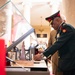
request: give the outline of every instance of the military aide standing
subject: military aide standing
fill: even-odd
[[[57,51],[51,56],[53,57],[50,57],[50,59],[48,57],[49,61],[51,59],[51,63],[52,67],[52,74],[57,75],[62,75],[64,74],[60,71],[58,71],[58,58],[59,60],[58,55],[58,51]],[[56,40],[55,38],[56,34],[56,30],[52,30],[50,33],[50,39],[49,37],[48,47],[51,47],[54,43]]]
[[[63,72],[63,75],[75,75],[75,31],[74,27],[69,24],[64,23],[60,15],[60,11],[57,12],[49,17],[46,18],[47,21],[51,23],[52,27],[56,30],[57,30],[56,41],[52,46],[47,48],[42,54],[38,54],[35,56],[35,60],[40,60],[44,57],[42,56],[46,56],[47,58],[51,57],[58,49],[59,56],[58,69],[59,70]]]

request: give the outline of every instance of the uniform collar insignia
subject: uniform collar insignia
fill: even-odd
[[[65,29],[62,30],[63,34],[64,33],[68,31]]]

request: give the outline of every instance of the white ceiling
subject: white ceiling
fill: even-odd
[[[27,2],[32,4],[30,11],[30,24],[34,26],[38,26],[36,25],[41,26],[41,25],[44,26],[49,26],[49,23],[44,19],[47,17],[51,15],[52,11],[52,6],[51,1],[56,1],[54,0],[39,0],[41,1],[37,0],[13,0],[11,1],[15,4],[17,4],[21,7],[22,7],[22,5],[27,3]],[[19,11],[21,9],[22,11],[23,8],[19,8]],[[58,1],[60,0],[56,0]],[[41,19],[41,17],[42,17],[42,18]]]

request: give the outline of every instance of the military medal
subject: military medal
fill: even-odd
[[[61,35],[58,33],[57,36],[57,38]]]

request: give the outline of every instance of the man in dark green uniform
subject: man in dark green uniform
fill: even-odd
[[[51,23],[52,27],[56,30],[57,30],[56,41],[52,46],[47,48],[42,54],[38,54],[35,56],[35,60],[41,60],[43,57],[44,56],[47,58],[51,57],[58,49],[59,56],[58,69],[59,70],[63,72],[63,75],[75,75],[75,31],[74,27],[69,24],[64,23],[60,15],[60,11],[59,11],[49,17],[46,18],[47,21]]]

